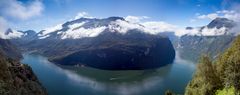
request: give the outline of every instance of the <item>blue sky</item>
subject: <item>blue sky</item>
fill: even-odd
[[[227,10],[231,10],[235,8],[232,6],[238,6],[239,0],[17,0],[0,0],[0,16],[7,22],[9,27],[12,27],[16,29],[23,30],[33,29],[38,31],[47,27],[56,25],[57,24],[62,23],[66,21],[74,18],[77,14],[81,12],[85,12],[94,17],[105,18],[111,16],[118,16],[125,17],[130,15],[133,16],[145,16],[149,17],[148,21],[163,21],[175,25],[183,27],[190,26],[200,26],[205,25],[212,19],[198,19],[198,16],[210,14],[218,11]],[[16,9],[7,7],[16,6],[18,5],[24,7],[26,7],[21,10]],[[38,7],[28,7],[35,2],[39,2],[35,4]],[[13,14],[18,13],[25,12],[19,18],[17,14]],[[15,13],[9,13],[11,9]],[[17,4],[10,4],[15,3]],[[9,6],[6,5],[9,4]]]

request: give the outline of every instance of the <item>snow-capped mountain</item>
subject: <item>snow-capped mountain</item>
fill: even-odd
[[[28,39],[36,35],[36,32],[32,30],[23,31],[17,30],[15,30],[10,28],[5,31],[6,32],[0,33],[0,38],[5,39]]]
[[[37,33],[31,32],[32,33],[27,32],[17,31],[6,33],[6,35],[17,34],[21,36],[15,36],[15,38],[19,38],[22,40],[16,39],[12,39],[12,42],[18,45],[24,49],[35,50],[47,56],[56,58],[56,54],[66,56],[71,54],[77,52],[84,47],[86,48],[94,43],[101,43],[103,40],[103,36],[110,40],[110,38],[114,37],[118,35],[126,36],[131,34],[131,36],[138,35],[138,33],[133,35],[133,34],[128,32],[136,31],[143,34],[151,36],[168,36],[174,45],[174,47],[180,51],[180,53],[185,53],[179,55],[186,55],[185,59],[186,58],[194,57],[193,59],[197,59],[201,53],[211,52],[214,57],[221,51],[228,47],[237,32],[233,31],[236,26],[238,26],[236,22],[225,18],[217,18],[210,22],[208,25],[200,27],[188,27],[184,29],[185,35],[179,37],[175,34],[179,30],[173,31],[162,31],[153,27],[148,27],[143,24],[135,23],[130,22],[121,17],[111,17],[102,19],[96,18],[81,18],[69,21],[65,23],[57,25],[53,27],[47,28]],[[66,52],[58,52],[63,50],[61,49],[66,49]],[[193,57],[191,54],[198,55]],[[217,48],[217,44],[221,44]],[[99,41],[95,40],[98,37]],[[108,34],[110,36],[104,36]],[[187,51],[192,51],[188,53]],[[31,36],[28,35],[31,34]]]
[[[117,32],[123,34],[124,34],[130,30],[135,30],[133,29],[139,30],[146,33],[153,34],[157,34],[163,31],[155,31],[157,30],[151,27],[146,27],[142,25],[137,23],[133,23],[125,20],[124,18],[120,17],[110,17],[108,18],[101,19],[93,18],[81,18],[76,20],[65,22],[67,23],[60,24],[53,27],[47,28],[37,34],[38,38],[41,39],[78,39],[86,37],[95,37],[104,32],[104,31],[113,32]]]
[[[235,30],[236,27],[238,27],[237,22],[224,18],[216,18],[207,25],[202,27],[196,28],[189,27],[185,29],[188,31],[188,34],[181,36],[178,42],[177,48],[179,52],[181,57],[185,59],[189,59],[195,61],[203,54],[207,54],[213,58],[216,58],[218,55],[220,53],[226,49],[231,43],[236,36],[238,33],[239,35],[239,30]]]
[[[237,23],[232,20],[230,20],[226,18],[217,18],[213,20],[207,25],[202,27],[191,28],[193,27],[188,27],[186,28],[187,34],[185,35],[190,35],[194,36],[192,35],[199,36],[216,36],[225,35],[237,33],[235,32],[230,31],[236,26],[237,26]]]
[[[175,51],[173,46],[171,42],[168,37],[165,37],[160,34],[154,29],[146,27],[140,24],[130,22],[121,17],[110,17],[108,18],[99,19],[95,18],[82,18],[74,20],[49,28],[43,30],[39,32],[32,37],[35,39],[29,39],[29,41],[25,41],[16,39],[12,39],[11,41],[20,47],[22,50],[36,52],[34,53],[39,53],[49,58],[50,61],[60,64],[67,65],[85,65],[102,69],[141,69],[156,68],[170,63],[174,60],[175,56]]]

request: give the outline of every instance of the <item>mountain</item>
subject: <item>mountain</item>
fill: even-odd
[[[0,40],[1,38],[2,44],[5,44],[4,46],[8,46],[10,45],[5,45],[11,43],[10,47],[11,46],[15,46],[19,48],[18,49],[12,49],[13,52],[14,50],[19,52],[18,55],[17,53],[13,53],[15,54],[17,54],[16,56],[19,56],[20,52],[19,49],[21,50],[24,49],[20,47],[23,45],[25,45],[25,43],[27,43],[35,39],[36,39],[37,36],[36,35],[37,33],[35,31],[31,30],[24,31],[16,30],[9,28],[8,30],[4,32],[4,35],[1,35]],[[10,53],[8,54],[14,54],[12,53]],[[10,49],[12,48],[7,48]],[[5,49],[7,49],[6,47]],[[13,59],[15,59],[14,57]]]
[[[217,18],[211,21],[208,25],[200,27],[186,27],[187,34],[180,36],[176,36],[174,32],[160,32],[156,34],[150,29],[140,24],[128,22],[124,18],[120,17],[110,17],[108,18],[99,19],[97,18],[83,18],[72,20],[62,24],[53,27],[47,28],[37,33],[32,33],[32,36],[26,37],[23,35],[19,38],[10,39],[11,41],[23,50],[36,52],[42,54],[46,56],[50,59],[59,58],[63,58],[58,55],[65,56],[78,52],[80,48],[82,43],[93,43],[91,39],[97,38],[103,34],[112,33],[116,33],[124,35],[130,31],[136,30],[136,31],[144,33],[147,35],[156,35],[161,36],[168,37],[172,43],[175,49],[179,51],[181,57],[189,60],[196,61],[202,53],[208,53],[212,58],[216,58],[216,56],[228,47],[238,33],[234,28],[237,26],[237,22],[230,20],[226,18]],[[64,52],[60,53],[55,53],[63,50]],[[64,50],[62,48],[66,48]]]
[[[5,55],[10,58],[18,60],[22,58],[22,56],[20,50],[18,48],[17,49],[15,45],[10,42],[10,40],[6,39],[1,39],[0,37],[0,51]]]
[[[10,39],[0,39],[0,95],[47,95],[46,90],[42,87],[37,78],[34,74],[30,67],[24,64],[21,64],[19,61],[22,57],[20,50],[13,45],[9,40]]]
[[[168,38],[150,35],[139,32],[135,30],[131,30],[133,31],[130,31],[124,35],[117,33],[113,33],[107,32],[96,37],[95,38],[85,39],[87,42],[83,40],[79,42],[85,43],[83,44],[78,44],[78,51],[68,55],[50,60],[51,61],[55,62],[55,63],[68,65],[73,64],[71,65],[79,64],[81,63],[85,65],[102,69],[120,70],[125,69],[145,69],[156,68],[167,64],[172,63],[175,56],[175,52],[172,45],[170,40]]]
[[[21,39],[25,41],[32,40],[36,37],[37,33],[33,30],[29,30],[25,31],[18,31],[24,34],[21,36]]]
[[[213,20],[212,20],[208,25],[200,27],[192,28],[194,27],[186,27],[186,31],[187,31],[189,32],[185,35],[194,36],[214,36],[227,35],[236,33],[232,31],[233,28],[238,25],[237,22],[236,22],[232,20],[230,20],[226,18],[217,18]]]
[[[24,64],[19,63],[19,61],[17,61],[5,56],[6,55],[1,52],[3,51],[0,51],[0,94],[3,95],[47,95],[46,89],[42,87],[37,78],[34,74],[30,67]]]
[[[215,19],[208,24],[207,27],[210,28],[215,28],[219,29],[224,27],[228,29],[229,29],[233,28],[236,24],[233,20],[230,20],[226,18],[217,18]]]
[[[175,51],[169,38],[165,37],[160,34],[152,34],[150,30],[140,24],[132,23],[127,21],[121,17],[111,17],[107,18],[100,19],[94,18],[82,18],[74,20],[43,30],[36,34],[37,37],[29,42],[24,42],[19,46],[26,50],[41,54],[48,57],[50,61],[58,64],[67,65],[84,65],[101,69],[121,70],[126,69],[144,69],[155,68],[171,63],[174,59],[175,55]],[[13,40],[11,40],[15,43],[19,43]]]
[[[233,28],[237,26],[236,22],[233,21],[225,18],[216,18],[207,25],[199,28],[189,28],[186,30],[191,32],[190,33],[185,35],[181,36],[178,42],[177,49],[179,51],[180,55],[182,58],[190,60],[195,61],[198,59],[201,54],[209,54],[211,58],[215,58],[227,48],[228,48],[231,43],[236,36],[236,31],[233,31]]]
[[[15,30],[10,28],[8,29],[3,33],[5,34],[1,36],[4,36],[0,38],[5,39],[18,39],[25,40],[25,41],[33,39],[36,35],[37,33],[35,31],[31,30],[23,31],[19,30]]]

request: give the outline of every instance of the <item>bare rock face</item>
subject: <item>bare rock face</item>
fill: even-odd
[[[16,46],[12,44],[9,40],[3,39],[0,38],[0,52],[1,50],[3,54],[7,56],[6,57],[12,58],[13,59],[17,59],[18,60],[22,58],[22,56],[20,51],[17,47],[16,49]]]
[[[0,95],[47,95],[47,93],[45,89],[40,83],[30,67],[24,64],[22,64],[18,61],[21,57],[21,52],[20,54],[16,47],[13,46],[9,41],[4,39],[0,39]]]

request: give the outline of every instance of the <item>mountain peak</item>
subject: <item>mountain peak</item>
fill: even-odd
[[[207,25],[208,28],[212,28],[216,27],[218,29],[223,27],[230,28],[234,27],[235,23],[233,20],[230,20],[226,18],[217,18],[213,20]]]
[[[13,32],[14,31],[10,28],[8,28],[4,34],[7,35]]]
[[[111,17],[105,18],[112,21],[121,20],[126,20],[122,17],[112,16],[114,17]]]

